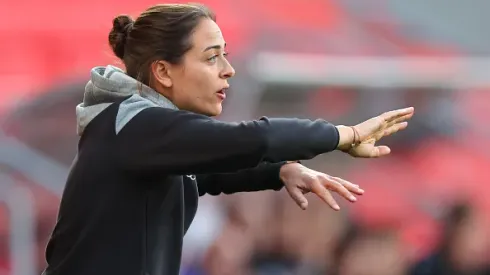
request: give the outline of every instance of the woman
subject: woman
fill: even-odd
[[[337,149],[356,157],[377,157],[389,154],[389,147],[374,147],[376,140],[406,127],[406,120],[412,116],[413,108],[389,112],[353,127],[335,126],[321,120],[279,119],[263,119],[235,124],[221,122],[210,118],[221,113],[229,79],[236,73],[226,59],[225,41],[211,11],[199,5],[164,4],[151,7],[140,15],[136,21],[124,15],[114,19],[109,41],[115,53],[125,64],[126,73],[112,66],[94,68],[86,88],[83,103],[77,106],[78,130],[81,136],[78,153],[68,178],[61,202],[58,219],[46,251],[48,265],[44,275],[64,274],[175,275],[179,273],[183,237],[194,217],[199,195],[265,190],[269,189],[278,190],[284,186],[291,196],[304,210],[308,205],[303,194],[310,191],[315,193],[335,210],[340,209],[327,189],[334,190],[352,202],[357,199],[352,195],[364,193],[359,187],[343,180],[311,170],[292,160],[310,159],[320,154]]]

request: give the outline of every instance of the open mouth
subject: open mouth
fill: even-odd
[[[223,89],[217,92],[217,96],[222,100],[224,100],[226,97],[226,89]]]

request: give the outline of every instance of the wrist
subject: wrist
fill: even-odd
[[[336,127],[339,133],[339,141],[337,146],[337,150],[344,151],[344,150],[348,150],[350,148],[354,141],[354,132],[352,128],[347,126],[341,125],[336,126]]]
[[[357,146],[361,143],[361,139],[359,134],[357,130],[354,126],[350,126],[338,125],[340,126],[336,126],[339,131],[339,143],[336,149],[346,152],[353,148],[353,147]]]
[[[283,184],[288,177],[289,172],[294,169],[297,165],[301,165],[302,164],[298,161],[286,161],[281,167],[279,171],[279,177]]]

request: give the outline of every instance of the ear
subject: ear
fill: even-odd
[[[160,60],[159,60],[152,63],[151,68],[152,73],[154,80],[158,82],[166,88],[169,88],[173,86],[172,80],[170,76],[170,64],[164,61]]]

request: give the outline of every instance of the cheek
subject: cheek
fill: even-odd
[[[195,96],[202,96],[206,94],[209,94],[212,89],[214,80],[213,75],[209,67],[201,64],[200,65],[190,66],[186,67],[179,75],[176,80],[175,87],[178,92],[182,93],[188,96],[194,95]]]
[[[187,104],[190,99],[192,99],[192,94],[196,94],[195,89],[195,84],[196,80],[190,75],[184,71],[178,75],[173,77],[172,82],[173,80],[172,87],[172,94],[173,98],[177,103],[182,104]]]
[[[173,76],[173,87],[172,91],[174,103],[180,108],[195,112],[214,116],[221,113],[221,108],[219,99],[215,94],[222,84],[219,77],[218,67],[194,61],[195,62],[186,62],[181,70]]]

